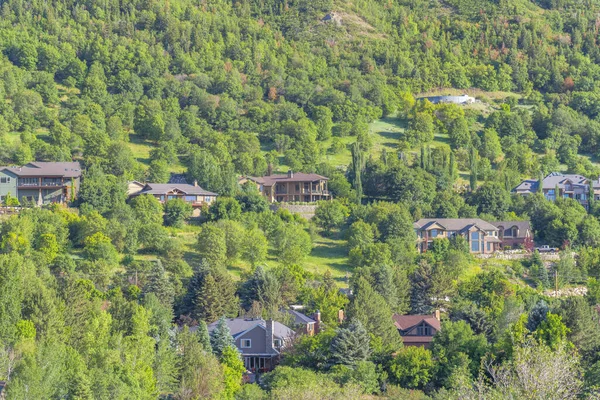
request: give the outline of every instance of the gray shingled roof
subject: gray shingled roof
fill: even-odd
[[[542,185],[542,189],[553,189],[557,186],[562,189],[569,180],[573,186],[588,187],[588,179],[582,175],[574,174],[564,174],[556,172],[552,172],[543,179]],[[539,186],[539,180],[532,179],[528,179],[523,181],[516,187],[512,190],[518,192],[527,192],[532,193],[537,191]],[[600,180],[593,180],[593,187],[600,188]]]
[[[475,226],[479,227],[481,230],[490,231],[496,231],[497,229],[495,226],[481,219],[475,218],[449,219],[443,218],[436,219],[419,219],[413,226],[418,229],[427,229],[431,225],[435,223],[439,224],[447,230],[454,231],[463,231]]]
[[[524,237],[527,230],[531,231],[531,226],[529,221],[496,221],[498,222],[492,222],[493,226],[494,225],[498,228],[508,229],[514,226],[516,226],[518,230],[518,238]]]
[[[258,325],[264,328],[266,327],[266,323],[264,319],[238,318],[229,319],[226,319],[226,323],[230,330],[233,337],[235,338],[244,332]],[[273,335],[279,338],[287,338],[292,337],[296,334],[293,330],[277,321],[274,321],[274,326]],[[212,332],[218,324],[218,320],[208,325],[208,331]]]
[[[20,177],[53,177],[76,178],[82,176],[82,171],[79,162],[32,162],[24,166],[0,167],[3,170],[7,170]]]
[[[191,195],[202,195],[217,196],[217,194],[208,191],[198,186],[191,185],[187,184],[169,184],[147,183],[143,189],[135,194],[161,194],[163,195],[176,189],[186,194]]]
[[[292,309],[285,309],[284,312],[288,313],[294,317],[294,323],[297,324],[302,324],[315,323],[316,321],[302,313]]]

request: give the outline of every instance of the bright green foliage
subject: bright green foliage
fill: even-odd
[[[343,223],[344,224],[349,213],[347,208],[343,204],[336,200],[331,200],[329,201],[323,201],[319,203],[315,211],[314,221],[327,232],[331,232],[333,229],[340,228]]]
[[[378,378],[380,377],[376,369],[376,365],[372,362],[368,361],[359,361],[353,368],[346,365],[336,365],[329,372],[335,381],[342,386],[351,385],[355,385],[359,386],[364,394],[372,394],[377,393],[380,391]]]
[[[209,219],[214,221],[222,219],[235,220],[239,219],[241,214],[241,207],[237,200],[233,198],[224,197],[220,197],[213,203],[212,203],[209,209]]]
[[[310,252],[312,248],[312,241],[309,234],[304,229],[301,225],[295,224],[288,224],[281,227],[276,236],[275,240],[275,244],[278,254],[279,259],[283,264],[288,265],[294,264],[302,261]]]
[[[564,325],[560,316],[552,313],[548,313],[545,320],[541,322],[534,333],[534,336],[541,342],[553,349],[557,349],[559,346],[563,345],[569,331],[569,329]]]
[[[208,263],[212,267],[219,268],[224,266],[226,259],[226,252],[227,250],[225,234],[222,229],[213,224],[204,224],[198,236],[198,242],[197,246],[200,257]]]
[[[227,399],[235,399],[236,394],[240,392],[242,385],[242,375],[246,370],[246,369],[238,351],[235,347],[227,347],[221,352],[220,361],[223,367],[224,381],[224,391],[223,396]]]
[[[181,199],[174,199],[164,202],[164,221],[166,226],[182,227],[184,223],[192,214],[192,206],[188,203]]]
[[[348,318],[354,318],[360,321],[371,337],[371,347],[374,352],[384,351],[384,349],[390,349],[395,350],[401,346],[401,339],[391,317],[392,313],[391,309],[382,296],[376,292],[364,278],[359,278],[355,285],[355,291],[354,296],[347,309]]]
[[[396,383],[403,387],[413,389],[418,388],[422,388],[429,382],[432,377],[434,366],[434,362],[432,358],[431,351],[422,347],[410,346],[399,350],[391,362],[389,368],[392,380]]]
[[[150,195],[141,195],[133,198],[130,203],[135,215],[139,222],[143,224],[156,223],[160,223],[162,220],[162,214],[163,210],[161,205],[159,201],[154,196]]]

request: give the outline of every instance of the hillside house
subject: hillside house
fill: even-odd
[[[196,216],[199,212],[199,208],[206,204],[209,205],[215,201],[218,195],[203,189],[195,181],[194,185],[175,183],[177,184],[166,184],[148,183],[142,184],[135,181],[129,183],[128,188],[130,198],[146,194],[154,196],[160,203],[164,203],[168,200],[176,199],[180,199],[192,205],[193,209],[197,209]]]
[[[79,190],[82,172],[79,162],[32,162],[22,166],[12,166],[0,167],[0,203],[4,202],[7,195],[15,197],[22,203],[41,205],[53,203],[65,203],[74,199]]]
[[[296,336],[296,332],[279,322],[272,320],[264,320],[260,318],[234,318],[225,320],[230,330],[247,370],[253,372],[267,372],[273,369],[279,362],[281,356],[281,352],[287,347]],[[208,325],[209,333],[213,331],[219,322],[217,321]]]
[[[269,175],[261,177],[244,177],[239,180],[240,185],[249,182],[254,183],[261,194],[266,197],[269,202],[313,202],[332,199],[327,186],[328,178],[317,174],[296,173],[289,170],[287,174],[281,174]]]
[[[498,236],[498,228],[490,223],[476,218],[454,219],[422,219],[414,223],[413,225],[418,238],[418,248],[420,252],[426,252],[436,238],[446,238],[450,239],[456,235],[460,235],[464,237],[468,244],[470,253],[475,254],[489,254],[502,249],[502,242]]]
[[[531,179],[524,180],[516,187],[511,191],[519,195],[527,196],[541,191],[544,196],[547,200],[554,201],[558,198],[570,198],[576,200],[587,209],[589,205],[589,196],[593,193],[594,199],[600,200],[600,179],[590,180],[582,175],[572,174],[565,174],[553,172],[542,179],[541,188],[539,180]],[[590,191],[590,183],[593,187]]]
[[[498,237],[501,241],[502,248],[504,249],[508,248],[513,249],[521,249],[533,244],[533,231],[529,221],[499,221],[490,223],[498,228]]]
[[[441,330],[440,313],[438,309],[431,315],[404,315],[394,314],[393,318],[395,326],[402,337],[403,342],[405,346],[415,346],[429,348],[435,334]]]

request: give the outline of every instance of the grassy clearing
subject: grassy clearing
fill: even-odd
[[[305,269],[309,272],[317,274],[322,274],[329,270],[339,286],[348,287],[347,279],[350,275],[352,269],[348,262],[346,241],[338,238],[327,238],[319,235],[313,242],[314,246],[310,255],[303,263]]]
[[[150,163],[150,154],[152,149],[156,147],[154,144],[138,137],[134,134],[130,135],[130,140],[127,144],[132,152],[135,159],[147,168]],[[185,173],[186,168],[179,161],[169,165],[169,172],[176,173]]]

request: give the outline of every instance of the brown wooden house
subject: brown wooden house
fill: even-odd
[[[435,334],[441,330],[440,315],[439,311],[437,310],[433,315],[404,315],[394,314],[393,319],[396,327],[402,337],[403,342],[405,346],[416,346],[429,348]]]
[[[327,186],[328,178],[317,174],[295,173],[289,170],[287,174],[277,174],[260,177],[244,177],[239,180],[240,185],[249,182],[253,182],[257,187],[260,193],[264,195],[269,202],[315,202],[321,200],[328,200],[332,198]]]

